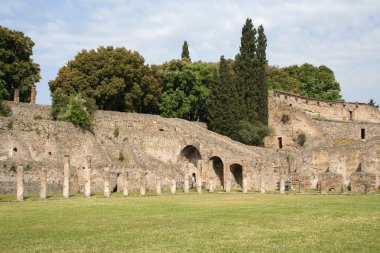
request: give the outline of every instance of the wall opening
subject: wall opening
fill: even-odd
[[[349,111],[349,120],[353,120],[353,112],[351,111]]]
[[[196,182],[197,178],[196,177],[196,173],[192,173],[191,182],[191,188],[195,188],[196,186]]]
[[[242,170],[242,166],[239,164],[232,164],[230,167],[231,175],[232,173],[231,182],[231,187],[237,189],[242,189],[243,175]]]
[[[214,183],[216,188],[223,188],[224,186],[224,165],[220,157],[214,156],[215,157],[211,157],[210,160],[212,163],[212,168],[211,172],[213,176],[214,180]]]
[[[282,137],[278,137],[278,145],[279,149],[282,149],[283,148]]]
[[[16,155],[18,150],[17,150],[16,146],[15,148],[13,148],[12,152],[12,156],[15,156]]]
[[[181,156],[186,158],[189,162],[193,163],[195,167],[197,166],[197,162],[202,159],[201,155],[198,149],[195,147],[191,145],[187,145],[181,152]]]
[[[364,140],[365,140],[365,129],[361,129],[361,139]]]

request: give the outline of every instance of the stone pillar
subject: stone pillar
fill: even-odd
[[[186,172],[184,180],[184,193],[187,193],[185,194],[189,193],[189,176]]]
[[[320,183],[320,190],[321,194],[326,194],[327,193],[326,190],[326,185],[325,180],[322,176]]]
[[[230,176],[231,178],[230,164],[228,163],[224,163],[224,169],[223,167],[224,173],[224,186],[225,192],[230,192],[231,190],[231,180]]]
[[[365,184],[365,194],[371,194],[372,192],[371,186],[371,182],[369,182]]]
[[[15,103],[19,103],[20,99],[20,97],[19,93],[20,95],[19,88],[15,88],[14,91],[14,101]]]
[[[162,177],[158,176],[156,178],[156,195],[161,195],[161,178]]]
[[[104,170],[104,176],[103,174],[104,182],[104,196],[105,198],[109,198],[111,193],[110,186],[110,172],[108,167],[107,166]]]
[[[259,164],[260,181],[260,191],[261,193],[265,193],[266,189],[265,191],[265,177],[264,164],[265,163],[261,162]]]
[[[32,104],[36,104],[36,95],[37,91],[36,90],[36,86],[34,85],[32,85],[31,90],[30,103]]]
[[[304,193],[305,191],[305,187],[304,183],[300,181],[299,184],[299,193]],[[323,188],[323,185],[322,186]]]
[[[46,168],[42,168],[40,172],[40,200],[46,200],[47,194],[47,170]]]
[[[24,172],[23,167],[22,165],[18,165],[16,171],[16,200],[19,201],[23,201],[24,197]]]
[[[69,155],[64,155],[63,163],[64,168],[63,169],[63,198],[69,198],[69,186],[70,166],[70,159]]]
[[[125,196],[125,197],[129,195],[128,186],[128,172],[126,171],[124,171],[123,176],[123,196]]]
[[[249,165],[247,161],[243,160],[242,163],[242,191],[243,193],[247,193],[248,189],[248,185],[247,181],[248,179],[247,172],[248,174]]]
[[[215,185],[214,184],[214,179],[212,176],[209,181],[209,192],[212,192],[210,193],[214,192]]]
[[[198,171],[196,186],[197,192],[198,194],[202,194],[202,162],[203,161],[199,160],[197,162],[197,171]]]
[[[145,172],[144,172],[140,174],[140,194],[141,196],[145,196],[146,194],[146,177],[147,173]]]
[[[280,184],[279,186],[280,190],[280,194],[285,194],[285,168],[280,164],[279,172],[280,176]]]
[[[177,180],[173,179],[171,181],[171,194],[174,194],[172,195],[176,194],[176,181]]]
[[[86,158],[86,164],[84,173],[85,183],[85,197],[89,198],[91,194],[91,158],[92,157],[88,156]]]

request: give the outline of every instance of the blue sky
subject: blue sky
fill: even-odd
[[[267,57],[271,65],[285,66],[293,64],[302,64],[306,62],[318,65],[324,64],[333,70],[341,86],[343,98],[348,101],[368,102],[371,97],[380,104],[380,1],[376,0],[316,1],[246,0],[225,1],[221,0],[186,1],[154,0],[149,1],[95,0],[0,0],[0,25],[23,32],[35,42],[33,59],[41,66],[42,79],[37,86],[37,104],[51,104],[48,81],[55,78],[59,69],[75,56],[81,49],[90,49],[110,45],[117,47],[122,47],[140,52],[148,64],[158,64],[175,58],[179,58],[183,41],[188,40],[192,60],[218,61],[221,54],[233,59],[238,52],[242,26],[247,17],[252,18],[256,27],[263,23],[268,39]]]

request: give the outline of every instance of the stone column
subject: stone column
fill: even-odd
[[[15,88],[14,91],[14,101],[15,103],[19,103],[20,99],[19,93],[20,95],[19,88]]]
[[[63,198],[69,198],[69,186],[70,166],[70,159],[69,155],[64,155],[63,164],[64,162],[63,175]]]
[[[280,189],[280,194],[285,194],[285,169],[282,165],[281,163],[279,169],[280,179],[280,183],[279,187]]]
[[[129,172],[125,171],[123,173],[123,196],[127,197],[129,195],[128,186],[128,173]]]
[[[156,195],[161,195],[161,178],[162,177],[158,176],[156,178]]]
[[[248,189],[247,178],[248,169],[249,165],[247,161],[243,160],[242,163],[242,189],[243,193],[247,193]]]
[[[305,186],[303,182],[302,183],[300,179],[299,186],[299,193],[304,193],[305,191]],[[320,187],[325,187],[323,185]]]
[[[103,174],[104,182],[104,196],[105,198],[109,198],[111,193],[110,188],[110,172],[108,167],[107,166],[104,170],[104,176]]]
[[[202,162],[203,161],[199,160],[197,162],[197,171],[198,171],[196,186],[197,192],[198,194],[202,194]]]
[[[209,181],[209,192],[212,192],[210,193],[214,192],[215,185],[214,184],[214,179],[212,176]]]
[[[261,162],[259,164],[260,181],[260,191],[261,193],[265,193],[265,177],[264,164],[265,163]]]
[[[224,173],[224,186],[225,192],[230,192],[231,190],[231,180],[230,175],[231,177],[230,164],[228,163],[224,163],[224,169],[223,167]]]
[[[172,195],[176,194],[176,180],[173,178],[171,181],[172,185],[171,183],[171,194],[174,194]]]
[[[37,94],[36,90],[36,86],[34,85],[32,85],[31,90],[30,103],[32,104],[36,104],[36,92]]]
[[[86,164],[84,173],[85,183],[85,197],[89,198],[91,194],[91,158],[92,157],[88,156],[86,158]]]
[[[189,193],[189,176],[186,172],[184,179],[184,193],[187,193],[185,194]]]
[[[144,172],[140,174],[140,194],[141,196],[145,196],[146,194],[146,177],[147,173],[145,172]]]
[[[18,165],[16,171],[16,200],[19,201],[23,201],[24,197],[24,172],[23,167],[22,165]]]
[[[40,200],[46,200],[47,194],[47,170],[46,168],[42,168],[40,172]]]

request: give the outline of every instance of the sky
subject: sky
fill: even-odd
[[[234,58],[239,50],[241,29],[247,18],[251,18],[256,28],[263,24],[268,41],[267,56],[270,65],[285,66],[296,64],[310,63],[314,65],[326,65],[334,71],[336,79],[340,84],[342,97],[347,101],[356,102],[368,102],[370,97],[380,104],[380,0],[330,0],[301,0],[246,0],[205,0],[201,1],[183,0],[60,0],[0,0],[0,25],[23,32],[35,42],[33,53],[33,60],[40,65],[42,78],[37,85],[37,104],[51,104],[48,81],[56,78],[58,70],[83,49],[95,49],[101,46],[125,47],[130,50],[137,51],[144,57],[147,64],[158,64],[180,57],[183,41],[188,41],[192,61],[217,62],[222,54],[227,58]]]

